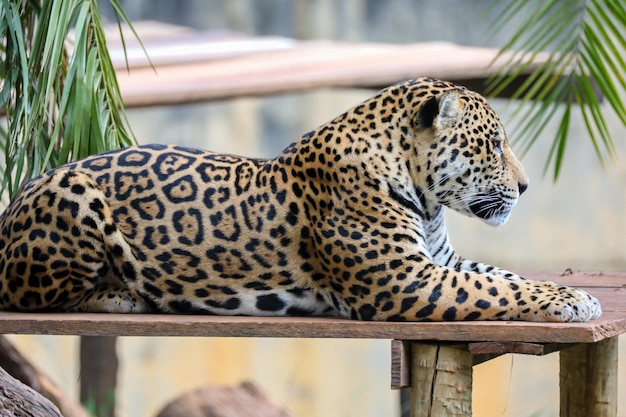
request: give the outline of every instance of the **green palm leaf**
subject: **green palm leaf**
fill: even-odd
[[[528,77],[513,94],[513,98],[522,100],[513,118],[519,121],[516,133],[523,153],[527,152],[541,134],[551,119],[559,113],[563,113],[546,161],[545,172],[552,169],[554,180],[558,179],[563,164],[573,106],[578,104],[595,151],[601,163],[615,156],[616,149],[600,104],[601,98],[605,98],[622,123],[626,126],[626,107],[620,95],[626,88],[626,62],[623,57],[626,47],[624,36],[626,29],[626,6],[621,0],[546,0],[539,2],[532,0],[518,0],[499,18],[499,22],[494,28],[494,32],[500,31],[512,22],[519,21],[519,27],[501,49],[492,66],[498,64],[498,69],[488,82],[488,91],[494,95],[506,88],[521,74],[534,67],[533,61],[543,53],[547,56],[545,62],[533,69]]]
[[[6,191],[13,198],[22,182],[64,163],[86,157],[91,154],[130,145],[135,142],[129,127],[114,70],[107,48],[97,0],[0,0],[0,37],[5,40],[0,46],[0,78],[3,82],[0,91],[0,106],[6,115],[6,128],[0,129],[0,134],[4,139],[0,146],[6,152],[0,195]],[[130,25],[117,0],[110,0],[120,19]],[[71,45],[67,39],[74,29],[74,41]]]

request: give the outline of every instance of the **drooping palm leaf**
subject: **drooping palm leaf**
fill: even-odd
[[[513,118],[518,120],[517,136],[523,153],[533,146],[550,120],[562,110],[562,116],[546,161],[545,172],[552,166],[553,178],[557,179],[560,173],[567,143],[573,105],[579,105],[588,132],[597,156],[602,163],[616,154],[614,142],[608,129],[600,100],[605,98],[622,123],[626,126],[626,107],[620,95],[626,90],[626,62],[623,56],[626,50],[626,4],[620,0],[515,0],[498,18],[498,23],[494,27],[495,32],[501,31],[504,26],[519,22],[519,26],[494,61],[500,68],[489,81],[488,88],[491,94],[496,94],[506,88],[521,74],[532,68],[533,61],[542,54],[547,58],[543,64],[539,65],[517,89],[512,98],[522,100]]]
[[[1,146],[6,154],[1,193],[8,191],[11,198],[15,195],[21,182],[59,165],[95,153],[130,145],[135,142],[129,128],[115,74],[106,46],[97,0],[0,0],[0,39],[4,40],[0,47],[0,78],[3,82],[0,91],[0,106],[7,117]],[[117,0],[110,0],[120,19],[130,25]],[[68,39],[72,29],[74,33],[72,44]]]
[[[129,145],[135,142],[130,132],[115,74],[106,46],[104,32],[96,0],[0,0],[0,108],[5,114],[6,126],[0,125],[0,148],[5,154],[5,165],[0,167],[2,179],[0,195],[7,192],[11,198],[16,194],[22,181],[69,161],[79,159],[94,153]],[[88,393],[114,392],[115,386],[106,385],[108,381],[91,376],[84,378],[106,386],[97,388],[86,384],[80,387]],[[118,22],[123,21],[135,32],[117,0],[109,0],[117,14]],[[99,358],[115,364],[115,348],[100,352]],[[81,339],[81,350],[102,344],[97,338]],[[110,398],[96,397],[96,406],[110,405]],[[69,45],[68,36],[74,29],[73,44]]]

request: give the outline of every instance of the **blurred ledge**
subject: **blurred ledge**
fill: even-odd
[[[239,97],[264,96],[327,88],[362,88],[379,89],[413,77],[430,76],[458,83],[483,94],[486,79],[499,68],[498,64],[489,66],[498,54],[498,48],[469,47],[446,42],[436,42],[407,44],[351,43],[331,41],[302,41],[278,37],[252,37],[227,31],[215,32],[201,32],[156,22],[135,22],[134,26],[148,53],[149,60],[133,35],[124,30],[128,69],[117,27],[108,31],[108,43],[112,59],[117,70],[120,88],[126,107],[145,107],[231,99]],[[547,54],[541,55],[519,76],[512,88],[525,80],[529,73],[547,60]],[[499,96],[508,98],[512,92],[510,88]],[[507,57],[499,60],[504,66]]]

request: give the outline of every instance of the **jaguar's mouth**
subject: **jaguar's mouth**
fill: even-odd
[[[509,216],[511,208],[511,206],[498,197],[487,195],[481,195],[473,202],[469,204],[470,211],[476,216],[482,219],[492,225],[501,225],[505,223]]]

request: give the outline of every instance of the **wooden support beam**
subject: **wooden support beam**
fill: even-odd
[[[578,345],[560,352],[560,417],[617,417],[617,385],[618,351],[618,337],[613,337],[596,343]]]
[[[392,340],[391,349],[391,389],[395,390],[410,387],[411,383],[410,375],[411,359],[411,341]]]
[[[469,352],[472,354],[474,366],[508,353],[541,356],[549,354],[571,346],[571,344],[567,344],[551,343],[547,344],[520,342],[477,342],[468,344]]]
[[[472,364],[477,365],[505,354],[522,354],[540,356],[555,352],[573,346],[570,344],[565,344],[551,343],[547,344],[520,342],[471,342],[466,345],[462,344],[448,344],[449,347],[455,347],[461,349],[466,347],[472,357]],[[411,385],[411,341],[401,340],[392,340],[391,351],[391,388],[395,390],[410,387]]]
[[[471,417],[472,413],[471,401],[472,397],[472,357],[468,350],[458,346],[450,346],[442,344],[435,345],[412,342],[411,347],[411,383],[410,400],[411,417],[433,417],[438,416],[461,417]]]

